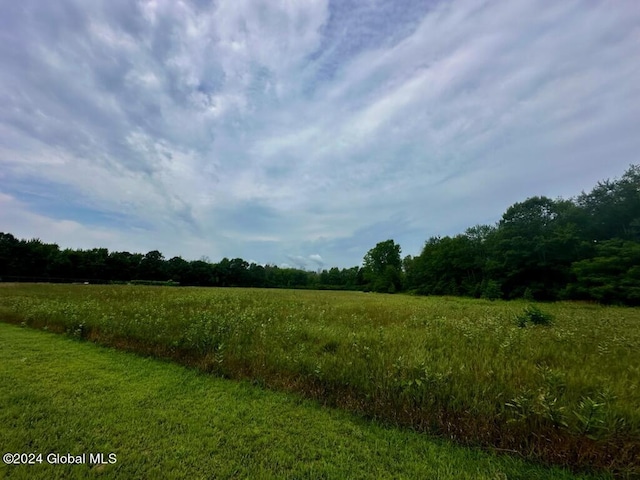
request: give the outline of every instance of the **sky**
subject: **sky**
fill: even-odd
[[[225,1],[23,0],[0,2],[0,231],[69,248],[103,248],[141,253],[159,249],[167,258],[204,259],[216,262],[225,257],[312,270],[360,265],[367,251],[383,240],[394,239],[405,255],[418,255],[428,237],[460,234],[475,224],[495,224],[510,205],[535,195],[570,198],[590,189],[600,180],[619,177],[632,164],[640,163],[640,8],[637,0],[490,1],[474,0],[231,0]]]

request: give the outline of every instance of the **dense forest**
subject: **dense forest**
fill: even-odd
[[[105,248],[86,250],[60,249],[58,245],[44,243],[38,239],[20,240],[8,233],[0,233],[0,278],[4,281],[27,281],[117,283],[123,282],[213,286],[238,286],[284,288],[356,289],[390,293],[402,291],[425,295],[458,295],[496,299],[525,298],[539,300],[577,299],[619,304],[640,305],[640,166],[634,164],[618,179],[601,181],[589,192],[568,200],[532,197],[510,206],[496,225],[477,225],[456,236],[428,238],[420,255],[401,258],[401,248],[392,240],[381,241],[365,255],[362,266],[341,269],[333,268],[316,272],[249,263],[240,258],[224,258],[218,264],[201,260],[187,261],[178,256],[166,260],[159,250],[146,253],[110,252]]]

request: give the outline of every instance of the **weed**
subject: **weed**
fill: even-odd
[[[516,317],[516,322],[519,327],[525,327],[529,322],[535,325],[550,325],[553,320],[553,316],[550,314],[543,311],[535,305],[529,305],[524,309],[523,313]]]

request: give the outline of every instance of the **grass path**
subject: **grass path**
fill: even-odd
[[[459,447],[412,432],[383,427],[337,410],[327,409],[293,395],[262,390],[249,384],[216,378],[170,363],[118,351],[48,333],[0,323],[0,452],[40,452],[44,455],[42,464],[11,466],[0,463],[0,478],[14,479],[133,478],[323,478],[544,479],[597,478],[570,474],[564,470],[533,465],[514,458]],[[63,454],[116,453],[117,463],[111,465],[48,465],[45,456],[52,452]]]

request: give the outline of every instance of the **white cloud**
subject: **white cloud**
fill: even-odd
[[[62,245],[69,238],[64,227],[98,246],[102,241],[88,232],[100,231],[78,212],[87,208],[123,220],[104,227],[104,242],[145,252],[166,245],[165,255],[256,258],[262,263],[295,260],[311,267],[358,264],[368,248],[389,237],[420,246],[429,235],[456,233],[475,223],[496,220],[508,205],[528,195],[573,195],[604,177],[619,175],[637,157],[640,141],[634,129],[640,120],[639,10],[630,2],[606,3],[559,2],[541,7],[537,1],[497,2],[466,0],[437,3],[409,18],[381,4],[336,5],[321,0],[306,2],[237,1],[199,7],[191,3],[159,0],[121,6],[76,3],[36,4],[46,21],[5,5],[0,10],[11,21],[0,49],[0,188],[31,223],[4,214],[3,229],[12,232],[42,232],[47,221]],[[47,204],[28,195],[33,190],[48,198]]]
[[[55,220],[43,215],[32,213],[26,205],[10,195],[0,192],[0,224],[12,226],[11,231],[6,233],[11,233],[18,238],[38,238],[49,243],[59,243],[62,248],[74,247],[87,249],[117,242],[117,234],[103,228],[88,228],[80,223],[69,219],[61,219]]]

